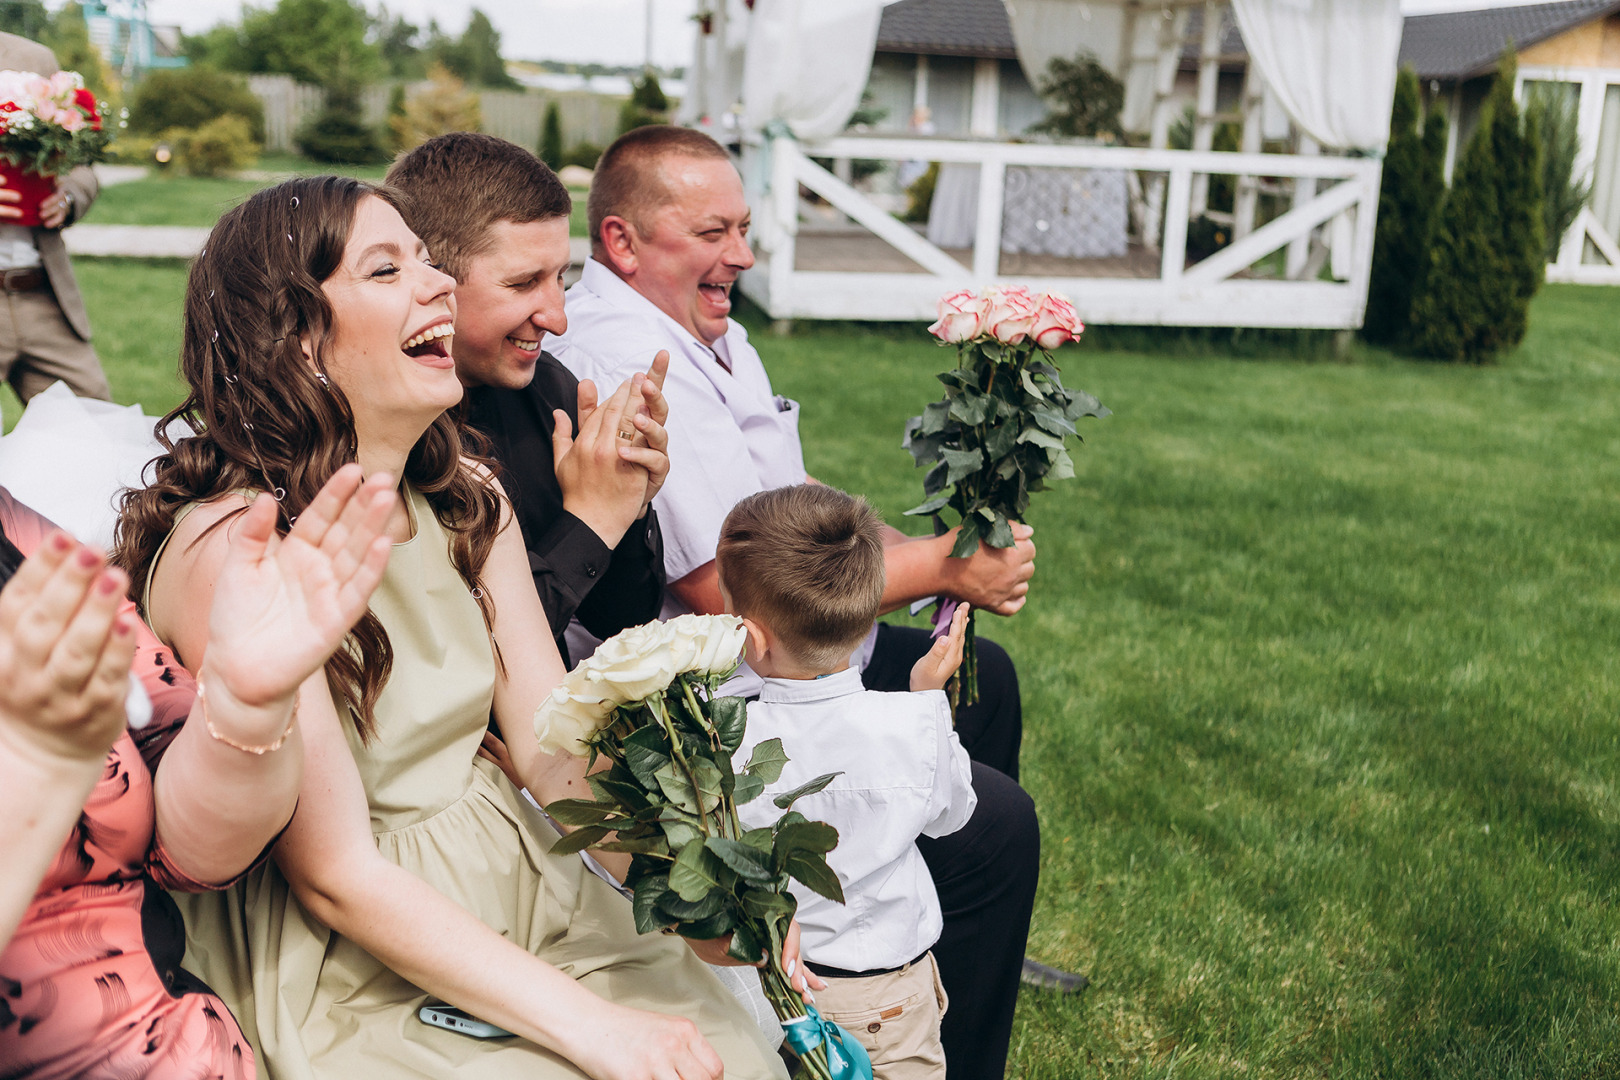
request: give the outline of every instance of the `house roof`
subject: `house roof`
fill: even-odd
[[[885,8],[882,14],[876,47],[878,51],[1007,59],[1017,59],[1010,21],[1001,0],[900,0]]]
[[[1400,64],[1413,66],[1421,79],[1466,78],[1492,72],[1501,53],[1510,43],[1521,50],[1588,22],[1620,11],[1620,0],[1563,0],[1547,3],[1406,17],[1400,52]],[[1013,59],[1017,58],[1010,21],[1001,0],[899,0],[883,10],[876,47],[878,51]],[[1235,22],[1228,13],[1223,19],[1221,50],[1225,56],[1241,56],[1245,50]],[[1183,67],[1195,61],[1203,11],[1196,8],[1190,15]]]
[[[1518,51],[1590,21],[1620,11],[1620,0],[1566,0],[1559,2],[1408,17],[1405,21],[1399,63],[1414,67],[1421,79],[1464,79],[1493,71],[1501,53],[1511,43]]]

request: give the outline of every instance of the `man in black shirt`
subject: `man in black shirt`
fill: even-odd
[[[432,254],[457,281],[454,355],[458,375],[467,388],[466,419],[490,439],[528,551],[531,570],[565,665],[571,662],[564,634],[573,618],[598,639],[658,617],[663,587],[662,539],[651,503],[669,468],[662,422],[668,414],[661,390],[668,357],[661,352],[648,373],[629,380],[604,401],[541,348],[543,336],[565,331],[562,273],[568,268],[569,195],[554,173],[523,147],[483,134],[455,133],[430,140],[396,160],[386,181],[405,194],[405,217]]]

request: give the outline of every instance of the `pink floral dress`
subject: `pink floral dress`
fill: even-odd
[[[38,1080],[77,1078],[180,1080],[249,1080],[256,1075],[252,1049],[229,1011],[202,983],[181,969],[185,933],[173,900],[162,890],[199,891],[221,888],[191,879],[172,864],[154,833],[153,773],[162,754],[187,718],[195,692],[192,677],[142,625],[134,667],[154,704],[154,721],[138,733],[125,732],[109,751],[102,776],[11,942],[0,955],[0,1078]],[[0,523],[7,538],[26,556],[36,548],[52,526],[0,487]]]

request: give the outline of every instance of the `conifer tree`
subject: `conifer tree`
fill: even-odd
[[[1430,188],[1424,156],[1424,132],[1419,125],[1422,115],[1419,86],[1415,71],[1407,66],[1398,75],[1394,97],[1389,141],[1383,167],[1372,265],[1363,335],[1370,343],[1396,345],[1404,336],[1410,321],[1412,299],[1427,263],[1430,235],[1441,192]]]
[[[1482,363],[1521,342],[1528,326],[1528,306],[1544,275],[1544,249],[1538,137],[1522,127],[1513,95],[1514,57],[1505,54],[1476,128],[1457,167],[1452,187],[1436,228],[1428,271],[1412,309],[1412,342],[1420,353],[1438,359]]]
[[[558,103],[554,100],[548,103],[544,117],[538,157],[554,170],[560,169],[563,165],[564,147]]]

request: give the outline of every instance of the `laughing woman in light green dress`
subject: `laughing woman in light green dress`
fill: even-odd
[[[783,1068],[755,1025],[680,939],[636,934],[629,904],[575,858],[549,855],[556,834],[477,748],[491,710],[505,733],[515,768],[542,802],[586,792],[580,761],[542,756],[532,736],[531,713],[563,673],[505,497],[449,413],[462,397],[450,354],[454,281],[434,268],[385,189],[327,176],[291,181],[258,194],[220,220],[189,278],[182,366],[191,394],[179,410],[200,434],[177,442],[156,464],[153,485],[125,501],[119,558],[146,587],[144,615],[192,671],[202,665],[212,584],[236,516],[254,490],[275,492],[290,520],[345,459],[405,478],[390,532],[396,545],[369,614],[330,664],[303,686],[298,718],[307,760],[298,808],[270,863],[230,891],[188,905],[188,963],[232,1008],[274,1080],[390,1080],[397,1077],[579,1077],[646,1080],[783,1077]],[[416,1010],[438,998],[515,1034],[485,1041],[423,1024]],[[662,434],[646,417],[624,418],[657,445]]]

